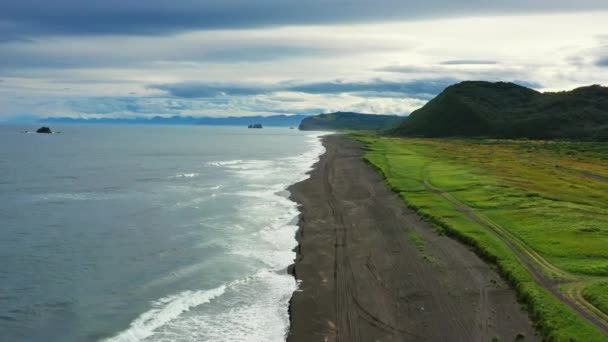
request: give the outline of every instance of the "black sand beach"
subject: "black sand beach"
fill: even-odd
[[[295,277],[301,281],[300,290],[295,292],[290,305],[291,325],[288,342],[339,341],[490,341],[494,339],[509,341],[523,337],[528,341],[538,339],[526,312],[516,300],[516,294],[492,268],[461,243],[436,233],[431,225],[421,220],[417,214],[406,207],[400,198],[386,187],[381,177],[361,159],[364,152],[358,143],[337,134],[322,139],[327,151],[315,167],[310,178],[291,187],[292,198],[301,204],[302,213],[300,223],[298,256],[295,265]]]

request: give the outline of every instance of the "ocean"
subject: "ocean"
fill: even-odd
[[[288,301],[298,285],[286,268],[294,262],[298,211],[297,205],[288,199],[287,187],[306,178],[306,174],[324,151],[318,133],[278,128],[250,129],[238,127],[82,125],[55,127],[61,134],[27,134],[19,132],[38,127],[0,126],[0,341],[283,341],[289,328]]]

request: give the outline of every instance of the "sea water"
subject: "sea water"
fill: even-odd
[[[37,127],[0,126],[0,340],[10,341],[284,341],[289,325],[288,302],[297,284],[285,269],[293,262],[298,211],[297,205],[288,199],[287,186],[302,180],[323,151],[318,134],[282,128],[247,129],[238,127],[65,125],[57,128],[62,134],[22,134]]]

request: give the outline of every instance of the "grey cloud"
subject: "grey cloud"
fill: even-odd
[[[224,63],[268,61],[294,56],[306,56],[329,55],[332,49],[325,49],[314,47],[297,47],[281,46],[280,44],[270,45],[261,44],[257,46],[243,46],[223,47],[213,51],[210,51],[201,56],[201,59],[208,61],[220,61]]]
[[[406,96],[412,98],[427,100],[440,92],[451,84],[458,81],[454,79],[444,78],[404,81],[389,81],[378,79],[362,82],[335,81],[297,84],[289,82],[272,85],[213,84],[194,82],[186,82],[170,84],[150,85],[149,88],[165,91],[176,97],[189,98],[203,98],[234,95],[238,96],[267,94],[280,91],[289,92],[297,92],[311,94],[332,94],[351,93],[366,97],[383,97],[398,98]]]
[[[467,69],[454,67],[463,64],[443,65],[439,64],[437,65],[402,65],[388,66],[376,69],[376,71],[413,75],[427,75],[427,77],[431,77],[440,75],[449,80],[474,80],[497,81],[510,81],[528,87],[537,89],[542,87],[540,83],[530,80],[525,80],[525,78],[530,77],[530,66],[507,66],[493,67],[493,64],[489,64],[487,68],[483,68]]]
[[[325,82],[305,84],[290,87],[286,90],[314,94],[359,93],[372,97],[374,93],[379,94],[381,98],[383,93],[385,97],[402,97],[406,95],[413,98],[427,99],[437,94],[451,84],[457,82],[454,79],[441,78],[437,79],[417,80],[403,82],[395,81],[387,81],[378,79],[365,82]]]
[[[6,37],[4,38],[0,38],[0,44],[13,43],[36,43],[36,41],[32,39],[21,38],[17,37]]]
[[[387,66],[375,69],[375,71],[387,72],[398,73],[407,73],[405,74],[413,73],[417,73],[421,74],[426,73],[433,73],[440,72],[445,69],[443,66],[437,65],[394,65],[392,66]]]
[[[599,34],[594,37],[603,45],[608,44],[608,34]]]
[[[575,66],[580,67],[585,65],[586,63],[585,58],[579,55],[574,55],[572,56],[568,56],[564,58],[564,61],[569,64]]]
[[[293,107],[277,98],[270,98],[266,99],[252,98],[239,99],[235,97],[210,98],[206,99],[185,99],[161,97],[81,97],[61,100],[57,100],[59,106],[68,112],[81,117],[150,117],[158,115],[165,116],[179,115],[184,116],[221,116],[295,114],[315,114],[327,110],[314,104],[308,105],[304,104],[301,108]],[[57,114],[49,113],[53,116],[66,116],[66,111]]]
[[[446,61],[439,63],[442,65],[494,65],[499,63],[497,61],[485,60],[448,60],[450,61]]]
[[[577,51],[572,52],[570,55],[564,57],[564,61],[570,65],[580,68],[585,68],[590,66],[607,67],[608,65],[608,35],[595,35],[596,44],[592,46],[581,48]]]
[[[4,45],[0,40],[0,70],[12,71],[25,68],[58,68],[62,69],[96,67],[122,67],[149,66],[153,63],[196,63],[217,62],[226,63],[261,62],[305,56],[310,57],[327,57],[339,55],[349,55],[358,51],[356,46],[346,45],[336,47],[329,45],[314,46],[315,42],[290,40],[286,37],[259,36],[252,39],[240,36],[238,32],[226,34],[219,39],[209,32],[199,38],[153,37],[140,38],[122,37],[114,39],[92,38],[72,38],[38,42],[26,40],[6,40]],[[370,45],[370,48],[378,49],[383,47]],[[130,46],[123,50],[122,46]]]
[[[517,0],[490,3],[485,0],[428,0],[423,3],[410,0],[380,0],[373,2],[366,0],[310,0],[297,2],[281,0],[208,0],[204,1],[190,0],[157,0],[135,1],[113,0],[98,1],[66,0],[5,0],[0,3],[0,33],[3,37],[52,35],[121,34],[163,34],[200,29],[225,29],[282,25],[385,21],[411,18],[490,14],[572,11],[608,8],[606,0],[539,0],[535,1]]]
[[[184,98],[207,98],[221,96],[232,96],[257,95],[267,93],[271,91],[270,89],[261,85],[250,85],[228,84],[210,84],[198,82],[180,82],[182,83],[165,84],[151,85],[147,88],[161,90],[169,93],[174,96]]]
[[[143,53],[137,56],[109,50],[105,52],[96,53],[85,50],[68,52],[55,50],[42,51],[37,49],[32,51],[3,48],[0,44],[0,70],[12,71],[25,68],[49,68],[62,69],[108,67],[120,67],[125,68],[139,66],[148,66],[152,63],[162,62],[187,63],[218,62],[228,63],[266,61],[290,56],[292,52],[279,49],[260,49],[254,50],[245,48],[233,54],[230,49],[220,49],[211,52],[197,54],[180,51],[174,52],[174,56],[165,58],[170,53]]]

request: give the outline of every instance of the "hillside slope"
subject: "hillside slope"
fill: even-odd
[[[423,107],[415,111],[395,129],[391,130],[391,134],[409,136],[440,137],[456,136],[471,137],[521,138],[542,139],[583,139],[608,140],[608,88],[595,85],[564,92],[542,93],[512,83],[496,82],[467,81],[449,87]]]
[[[299,130],[329,130],[333,131],[338,130],[379,130],[392,128],[400,122],[404,118],[393,115],[382,115],[364,114],[349,112],[334,112],[336,113],[324,114],[320,114],[303,119],[299,126]]]

